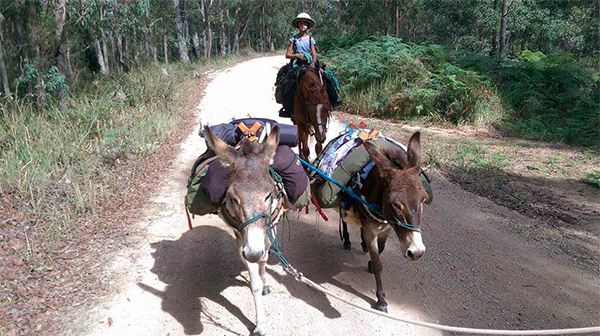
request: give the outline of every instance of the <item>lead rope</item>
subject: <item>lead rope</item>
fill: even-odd
[[[451,326],[405,318],[393,316],[371,308],[358,305],[330,291],[306,277],[299,271],[293,267],[283,255],[279,249],[279,245],[273,235],[274,229],[274,225],[269,215],[268,222],[267,236],[271,243],[270,251],[280,260],[286,272],[293,276],[295,280],[306,284],[312,288],[358,309],[393,320],[409,324],[445,331],[464,333],[491,335],[562,335],[571,334],[600,333],[600,326],[577,328],[560,329],[534,330],[508,330],[488,329],[470,328]],[[302,163],[308,163],[301,159]],[[311,164],[307,165],[314,168]]]
[[[451,326],[393,316],[371,308],[358,305],[339,295],[330,291],[306,277],[301,272],[294,268],[284,256],[279,249],[279,245],[273,234],[274,230],[274,225],[269,215],[268,222],[267,236],[271,243],[270,251],[280,260],[286,272],[293,276],[295,280],[306,284],[310,287],[316,290],[363,311],[375,314],[386,318],[405,323],[444,331],[491,335],[561,335],[572,334],[595,333],[600,332],[600,326],[580,328],[537,330],[506,330],[486,329],[470,328]]]

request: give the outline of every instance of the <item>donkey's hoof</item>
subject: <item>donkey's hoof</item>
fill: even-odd
[[[352,245],[349,241],[348,243],[344,243],[343,246],[344,250],[349,251],[351,250],[352,246]]]
[[[387,313],[388,313],[388,305],[387,303],[383,304],[377,303],[374,308],[382,312]]]
[[[262,291],[262,295],[265,296],[270,294],[271,292],[270,287],[268,286],[264,286]]]
[[[372,265],[371,261],[368,261],[368,272],[370,273],[374,273],[372,266]]]
[[[255,336],[262,336],[266,335],[266,331],[262,330],[257,327],[253,332],[252,335]]]

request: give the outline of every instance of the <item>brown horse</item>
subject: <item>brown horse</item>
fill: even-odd
[[[421,235],[421,220],[423,212],[423,204],[427,201],[428,195],[423,186],[420,178],[421,164],[420,132],[416,132],[410,138],[406,155],[400,148],[385,148],[379,149],[374,145],[368,142],[363,143],[371,158],[375,163],[375,167],[364,182],[361,192],[368,203],[376,205],[379,211],[373,211],[361,203],[355,201],[349,210],[341,209],[342,220],[360,227],[370,255],[369,270],[375,276],[377,291],[377,301],[375,308],[381,311],[387,312],[387,305],[381,279],[382,267],[380,255],[384,250],[386,241],[389,235],[393,231],[399,239],[402,253],[406,258],[413,261],[418,259],[426,252]]]
[[[227,166],[231,171],[231,175],[224,200],[220,206],[219,215],[234,230],[240,255],[249,272],[251,290],[254,298],[256,311],[256,326],[253,335],[266,335],[266,323],[264,315],[262,296],[271,292],[265,282],[265,266],[269,255],[268,251],[271,245],[266,230],[274,230],[274,226],[278,221],[283,213],[283,200],[269,172],[269,166],[275,154],[279,140],[279,127],[275,126],[270,134],[263,144],[242,140],[242,154],[213,134],[208,127],[204,128],[207,142],[217,155],[223,165]]]
[[[322,80],[322,77],[313,68],[308,68],[300,77],[298,81],[298,86],[295,94],[292,118],[293,123],[298,126],[299,148],[299,156],[307,161],[310,154],[309,141],[309,136],[314,136],[316,140],[315,150],[317,156],[322,150],[326,137],[330,107],[329,98],[327,91],[327,82]]]

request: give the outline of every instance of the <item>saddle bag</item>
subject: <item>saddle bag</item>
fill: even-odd
[[[348,154],[335,168],[332,172],[328,172],[330,177],[345,186],[371,162],[370,156],[362,144],[360,144],[352,149]],[[331,208],[340,206],[343,194],[341,188],[329,181],[319,177],[315,173],[311,174],[312,181],[311,186],[314,191],[316,199],[322,208]],[[338,146],[342,143],[341,138],[347,134],[343,134],[330,142],[326,148],[322,151],[315,161],[315,166],[319,167],[326,154],[331,151],[337,151],[343,146]],[[378,137],[369,141],[380,148],[399,147],[405,150],[401,145],[384,137]],[[421,174],[421,180],[429,197],[428,203],[432,201],[433,195],[428,176],[423,171]]]
[[[196,215],[204,215],[218,212],[218,207],[211,200],[209,195],[201,188],[201,184],[209,169],[210,164],[216,159],[217,156],[207,157],[212,154],[208,151],[197,159],[192,168],[191,175],[188,180],[186,197],[185,198],[185,204],[189,212]]]

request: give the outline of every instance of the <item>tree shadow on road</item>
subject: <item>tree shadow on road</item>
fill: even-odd
[[[255,325],[238,307],[221,294],[228,288],[241,286],[248,287],[248,283],[235,278],[245,269],[235,247],[235,239],[224,230],[213,226],[204,225],[196,227],[192,230],[185,232],[178,240],[164,240],[150,245],[156,250],[152,254],[155,260],[155,264],[151,271],[157,275],[160,281],[168,285],[164,290],[159,290],[142,283],[138,284],[142,289],[162,298],[162,309],[174,317],[183,327],[186,335],[199,334],[204,331],[204,323],[216,324],[227,331],[234,332],[218,322],[218,317],[211,315],[203,305],[204,300],[209,300],[222,306],[243,323],[250,331],[254,329]]]

